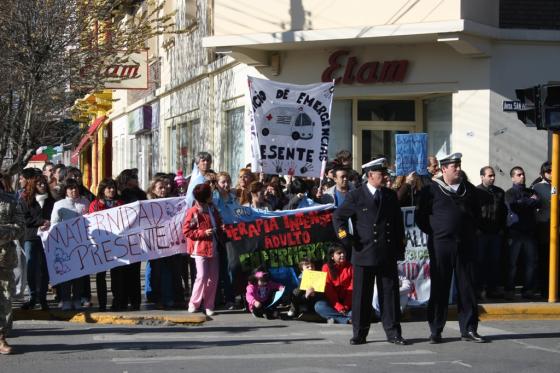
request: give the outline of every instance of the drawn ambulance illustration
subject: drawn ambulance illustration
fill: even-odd
[[[308,140],[313,138],[313,129],[315,124],[309,116],[304,112],[302,107],[292,106],[287,106],[285,107],[276,107],[271,109],[265,116],[265,120],[261,132],[263,136],[275,135],[291,137],[294,140]]]

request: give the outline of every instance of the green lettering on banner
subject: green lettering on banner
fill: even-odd
[[[242,271],[249,272],[261,265],[270,268],[297,266],[300,261],[304,258],[309,258],[310,260],[324,263],[330,242],[321,242],[312,244],[269,250],[261,250],[248,253],[239,254],[239,259]]]

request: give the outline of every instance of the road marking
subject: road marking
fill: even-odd
[[[188,334],[164,334],[142,333],[140,334],[115,334],[105,335],[101,334],[92,336],[92,339],[96,341],[116,342],[145,340],[221,340],[225,338],[231,338],[233,334],[211,334],[213,333],[204,334],[200,333],[196,334],[192,333]],[[299,333],[291,333],[287,334],[272,334],[266,335],[258,334],[260,335],[250,334],[236,334],[235,339],[253,339],[257,338],[262,339],[273,339],[288,338],[292,339],[295,337],[309,337],[309,334]]]
[[[528,349],[535,350],[557,354],[560,354],[560,350],[556,349],[548,348],[539,346],[522,341],[518,339],[507,339],[507,341],[520,345]],[[501,329],[485,326],[478,326],[478,331],[483,335],[497,335],[495,336],[504,335],[514,335],[518,333]],[[456,330],[460,330],[458,324],[459,323],[452,323],[449,327]]]
[[[304,354],[300,353],[256,354],[230,355],[215,355],[171,356],[166,356],[143,358],[113,358],[112,362],[118,364],[153,364],[165,362],[178,361],[211,360],[257,360],[268,359],[273,360],[296,359],[314,359],[316,358],[324,360],[333,358],[336,359],[362,357],[390,357],[399,356],[426,355],[435,354],[435,352],[427,350],[404,350],[396,352],[389,352],[373,351],[350,353],[339,353],[328,355],[321,353]]]
[[[472,365],[465,363],[460,360],[455,360],[457,361],[437,361],[415,362],[393,362],[390,364],[395,365],[402,365],[423,366],[432,366],[438,364],[445,364],[460,365],[468,368],[472,368]]]

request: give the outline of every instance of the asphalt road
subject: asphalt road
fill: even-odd
[[[75,372],[210,372],[215,373],[228,372],[275,372],[279,373],[300,372],[529,372],[560,372],[560,334],[558,321],[527,321],[485,322],[478,331],[492,340],[487,345],[460,341],[457,322],[449,322],[444,333],[445,344],[431,345],[427,343],[428,329],[424,322],[403,323],[403,336],[413,343],[408,346],[395,346],[386,342],[379,324],[374,324],[366,345],[350,346],[351,327],[346,325],[330,325],[291,321],[255,319],[247,314],[231,313],[226,315],[218,315],[201,326],[143,326],[123,327],[86,324],[72,324],[64,322],[26,321],[16,322],[10,341],[19,354],[0,357],[0,372],[47,372],[52,373]]]

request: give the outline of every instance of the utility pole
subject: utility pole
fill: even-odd
[[[553,303],[557,302],[558,286],[558,220],[558,200],[559,168],[560,134],[556,131],[552,131],[552,166],[551,183],[550,222],[550,250],[549,273],[549,293],[548,302]]]

